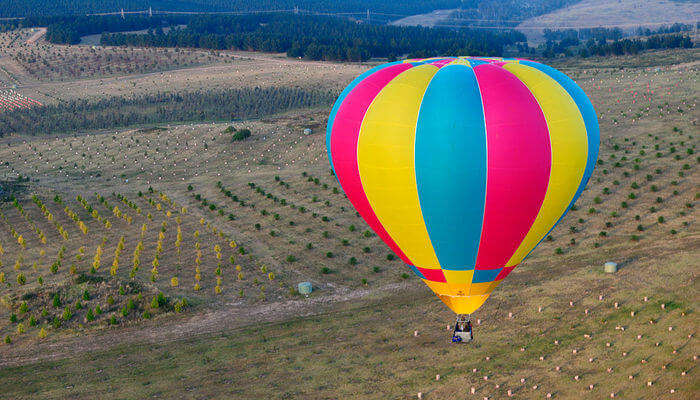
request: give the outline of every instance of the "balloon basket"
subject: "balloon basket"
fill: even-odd
[[[473,338],[472,326],[470,320],[470,314],[459,314],[456,321],[452,337],[452,343],[458,344],[471,342]]]

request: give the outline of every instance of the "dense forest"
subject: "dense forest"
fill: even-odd
[[[63,44],[77,44],[82,36],[107,32],[117,32],[142,30],[151,28],[155,29],[173,25],[185,24],[190,20],[191,16],[175,15],[159,15],[153,16],[136,15],[125,18],[118,16],[49,17],[31,18],[26,22],[35,26],[47,26],[46,39],[52,43]]]
[[[430,12],[436,9],[452,9],[460,7],[463,3],[472,1],[452,0],[406,0],[396,1],[372,0],[213,0],[28,0],[20,1],[0,1],[0,17],[15,17],[80,14],[114,12],[121,10],[144,10],[150,7],[157,11],[211,12],[216,11],[249,11],[272,10],[291,10],[297,7],[302,10],[318,12],[349,13],[364,13],[368,9],[377,14],[374,18],[395,19],[407,14],[409,15]],[[378,13],[387,14],[400,14],[396,15],[383,16]]]
[[[376,57],[396,58],[407,54],[412,57],[422,57],[446,54],[501,55],[504,46],[526,41],[523,33],[511,31],[430,29],[419,27],[404,27],[356,23],[346,19],[320,16],[280,14],[222,16],[210,15],[193,17],[186,29],[173,29],[164,34],[160,29],[144,34],[103,34],[101,43],[107,45],[157,46],[162,47],[195,47],[211,49],[228,49],[285,52],[292,57],[302,57],[315,60],[343,60],[358,61]]]
[[[310,90],[298,88],[276,87],[274,88],[250,88],[180,93],[164,93],[141,95],[133,97],[115,97],[96,100],[79,100],[27,110],[23,110],[0,113],[0,137],[6,134],[20,134],[35,135],[45,133],[61,133],[85,130],[109,129],[140,124],[152,124],[170,122],[191,122],[255,118],[299,108],[330,104],[338,94],[326,91]]]

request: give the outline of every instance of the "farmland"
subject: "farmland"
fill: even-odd
[[[693,398],[697,394],[698,258],[697,201],[698,197],[697,112],[698,74],[697,49],[685,49],[628,56],[555,61],[554,65],[575,79],[592,99],[601,125],[601,151],[595,173],[575,208],[474,316],[476,341],[467,347],[447,343],[453,316],[402,264],[357,215],[328,168],[324,131],[330,104],[322,103],[267,112],[256,118],[188,122],[160,121],[148,125],[6,135],[0,139],[0,182],[6,201],[0,203],[0,355],[0,386],[10,398],[139,398],[155,396],[170,398],[412,398],[442,399],[473,398]],[[305,87],[337,92],[369,65],[294,60],[259,53],[150,50],[49,45],[40,40],[34,46],[41,74],[15,53],[7,65],[19,83],[17,93],[54,105],[82,98],[100,99],[222,87]],[[83,76],[72,67],[49,66],[73,53],[82,65],[100,64]],[[150,67],[116,68],[131,63],[111,53],[154,60]],[[295,291],[299,281],[311,281],[315,289],[308,299]],[[617,261],[622,269],[612,276],[601,272],[603,262]]]

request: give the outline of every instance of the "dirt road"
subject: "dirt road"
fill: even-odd
[[[39,28],[35,28],[37,29],[35,33],[33,33],[31,37],[26,40],[27,45],[28,44],[33,44],[46,34],[47,30],[47,28],[41,27]]]

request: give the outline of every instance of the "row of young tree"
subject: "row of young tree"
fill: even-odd
[[[271,87],[269,88],[248,88],[211,91],[198,91],[182,93],[162,93],[139,95],[131,97],[114,97],[97,100],[80,99],[36,109],[0,113],[0,138],[5,134],[22,134],[35,135],[45,133],[62,133],[83,130],[109,129],[140,124],[153,124],[171,122],[192,122],[257,118],[298,108],[303,108],[330,104],[338,94],[329,91],[313,90],[285,87]]]
[[[361,61],[374,57],[396,58],[405,55],[421,57],[445,54],[502,55],[504,46],[526,41],[524,34],[515,31],[457,30],[365,24],[356,23],[346,19],[322,16],[283,14],[266,14],[264,15],[230,16],[207,15],[194,17],[185,29],[172,29],[166,33],[158,29],[145,34],[103,34],[101,44],[106,45],[151,46],[166,47],[191,47],[213,49],[253,50],[271,52],[285,52],[291,57],[302,57],[315,60]]]

